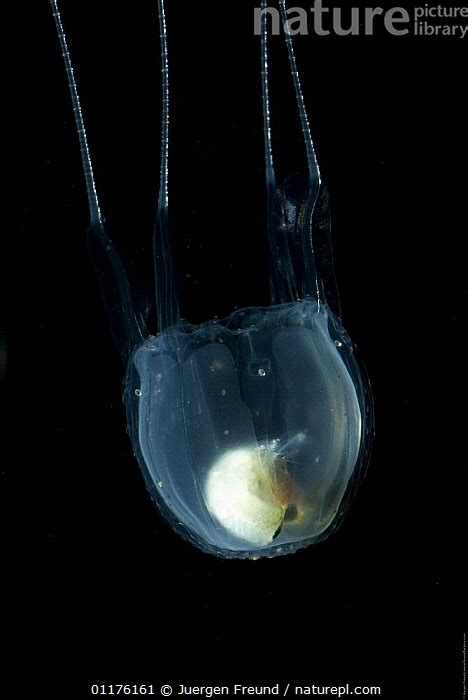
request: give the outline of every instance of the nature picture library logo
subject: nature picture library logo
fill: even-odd
[[[286,10],[287,20],[283,23],[281,13],[276,7],[254,8],[254,33],[259,36],[262,31],[262,17],[266,17],[273,35],[280,34],[282,27],[288,35],[342,36],[371,36],[382,30],[393,36],[444,37],[463,39],[468,35],[468,6],[458,7],[426,4],[408,9],[400,6],[387,8],[377,7],[328,7],[323,5],[321,0],[315,0],[312,7],[291,7]]]

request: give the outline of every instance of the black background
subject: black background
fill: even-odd
[[[461,697],[461,574],[464,503],[462,489],[465,334],[462,319],[465,267],[463,244],[466,233],[466,41],[391,36],[381,31],[372,37],[302,37],[295,43],[319,161],[332,198],[333,242],[343,321],[369,372],[376,406],[376,438],[367,477],[341,529],[327,541],[291,556],[263,561],[224,561],[197,551],[177,537],[161,521],[149,498],[128,439],[121,390],[123,368],[112,343],[86,249],[87,207],[77,140],[58,41],[47,1],[30,10],[17,51],[20,199],[15,230],[14,319],[20,320],[19,353],[11,359],[12,422],[18,433],[14,460],[9,460],[3,477],[16,492],[12,536],[27,594],[13,593],[17,656],[26,665],[20,682],[38,680],[51,697],[87,697],[90,682],[290,681],[381,684],[388,698]],[[229,314],[234,307],[268,304],[258,37],[253,37],[253,3],[179,3],[168,9],[172,91],[171,195],[177,263],[184,283],[183,314],[193,322]],[[116,238],[133,273],[150,290],[152,224],[159,172],[160,68],[156,1],[121,4],[85,0],[61,4],[80,91],[103,213],[112,219]],[[304,164],[285,54],[278,37],[272,41],[272,103],[279,173],[286,176]],[[26,526],[26,540],[19,539],[19,523]]]

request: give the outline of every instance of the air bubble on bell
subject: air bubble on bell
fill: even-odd
[[[335,340],[334,343],[336,347],[342,347],[343,343],[341,341],[337,340]]]
[[[249,363],[248,369],[250,374],[255,377],[265,377],[269,373],[271,368],[269,359],[265,358],[262,358],[253,360]]]
[[[135,389],[135,394],[137,397],[141,397],[142,393],[140,389]]]

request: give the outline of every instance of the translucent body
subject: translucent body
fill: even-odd
[[[356,466],[362,442],[362,415],[364,396],[352,349],[340,324],[330,311],[312,300],[269,308],[238,311],[220,324],[209,323],[196,328],[177,327],[147,341],[136,350],[130,361],[125,394],[132,440],[151,493],[177,530],[200,546],[214,552],[242,556],[285,553],[316,541],[334,522]],[[271,460],[273,482],[279,473],[283,485],[277,523],[273,517],[252,530],[250,517],[238,518],[230,529],[216,511],[216,503],[210,503],[210,481],[216,469],[223,480],[223,459],[242,450],[257,453],[262,461]],[[244,495],[232,496],[234,507],[242,512]],[[270,493],[264,493],[258,504],[273,502]]]
[[[152,301],[131,287],[106,223],[101,216],[76,84],[56,0],[50,0],[63,53],[79,137],[90,210],[89,246],[114,338],[126,367],[124,395],[132,444],[150,492],[162,515],[180,535],[207,552],[226,557],[255,558],[289,553],[326,537],[338,524],[366,464],[372,432],[372,403],[369,385],[341,322],[331,256],[329,203],[316,160],[290,35],[284,34],[305,145],[308,173],[276,183],[272,146],[268,84],[267,13],[262,17],[262,84],[266,182],[267,234],[270,252],[270,307],[237,310],[227,319],[194,327],[180,319],[177,278],[170,237],[168,158],[169,150],[169,69],[164,2],[158,0],[161,42],[162,86],[162,139],[160,188],[153,243],[156,296],[157,334],[150,334],[146,317]],[[278,0],[283,22],[287,20],[285,0]]]

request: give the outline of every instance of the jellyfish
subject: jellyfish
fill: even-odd
[[[161,167],[153,246],[157,326],[151,334],[134,294],[100,208],[80,102],[57,0],[50,0],[64,60],[79,139],[90,213],[88,243],[115,342],[125,365],[124,395],[130,439],[149,492],[160,513],[179,535],[203,551],[225,558],[257,559],[293,553],[329,536],[338,526],[363,475],[368,458],[373,429],[371,388],[354,346],[341,323],[331,256],[329,197],[322,181],[314,148],[291,35],[283,31],[302,132],[307,168],[306,176],[292,175],[278,184],[276,180],[269,92],[269,50],[267,5],[263,0],[259,57],[262,91],[266,189],[265,201],[270,260],[270,306],[236,309],[225,319],[207,319],[197,326],[181,318],[170,232],[169,206],[170,106],[168,45],[164,0],[158,0],[162,84]],[[278,0],[283,25],[287,22],[286,0]]]

